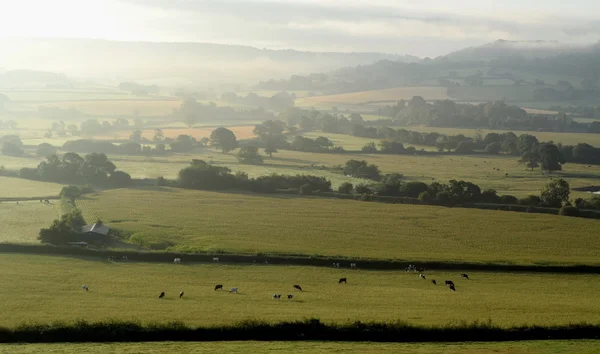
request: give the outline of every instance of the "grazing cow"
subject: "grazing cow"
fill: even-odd
[[[181,262],[181,258],[175,258],[174,261],[175,264],[180,264]]]
[[[293,300],[294,296],[293,294],[289,294],[288,293],[287,298],[291,300],[292,298]]]
[[[345,278],[340,278],[338,284],[344,283],[347,284],[347,278],[343,277]]]
[[[86,291],[86,292],[90,290],[89,289],[87,285],[83,285],[82,288],[82,289]]]
[[[505,177],[508,177],[508,173],[505,173]]]
[[[335,268],[339,268],[340,266],[340,264],[338,263],[333,263],[333,267]]]
[[[217,262],[218,264],[219,261],[219,257],[213,257],[213,262]]]
[[[44,200],[45,205],[46,204],[50,204],[50,202],[47,198],[46,200]]]
[[[184,295],[184,291],[181,291],[179,295],[180,300]]]
[[[234,287],[230,289],[229,293],[238,293],[238,288],[236,287]]]
[[[454,284],[450,284],[449,286],[448,284],[449,289],[453,290],[451,291],[456,291]]]
[[[221,284],[217,284],[219,285],[216,285],[214,289],[215,291],[218,290],[223,290],[223,285]]]
[[[469,278],[468,274],[464,273],[462,273],[461,276],[461,278],[464,278],[468,280]]]
[[[449,280],[446,280],[445,283],[445,285],[449,285],[450,287],[450,285],[454,286],[454,285],[453,281]]]
[[[419,278],[424,279],[426,279],[425,275],[421,273],[420,275],[419,273]]]
[[[264,263],[266,265],[268,265],[269,264],[267,260],[265,260]]]
[[[159,299],[161,299],[165,297],[165,292],[161,292],[160,296],[159,294]]]
[[[437,285],[437,283],[435,279],[433,279],[432,281],[431,279],[432,284]]]
[[[126,256],[122,256],[122,261],[127,261],[128,259],[128,257]]]
[[[356,263],[350,263],[350,268],[353,269],[351,268],[356,268]]]
[[[278,300],[281,298],[281,295],[279,294],[274,294],[273,293],[272,298]]]
[[[293,288],[297,289],[301,291],[303,291],[300,285],[293,285]]]

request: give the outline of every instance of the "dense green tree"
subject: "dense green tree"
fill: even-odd
[[[240,163],[247,164],[262,164],[264,159],[260,155],[257,147],[253,146],[248,146],[240,149],[237,154],[237,158]]]
[[[238,142],[236,137],[234,133],[230,130],[223,127],[219,127],[212,132],[210,138],[212,145],[221,149],[223,153],[226,153],[233,150],[238,147]]]
[[[527,134],[523,134],[518,137],[516,142],[517,148],[522,157],[526,152],[536,151],[538,148],[539,144],[538,140],[535,136]]]
[[[541,193],[540,200],[543,205],[549,207],[560,207],[564,204],[568,203],[570,192],[570,187],[568,182],[561,178],[551,180],[544,188]]]
[[[379,169],[375,164],[368,165],[366,161],[352,160],[346,162],[343,170],[345,175],[354,177],[358,178],[362,178],[376,180],[380,180],[381,176]]]
[[[528,168],[530,168],[533,172],[533,169],[539,167],[540,157],[539,153],[536,151],[531,151],[523,154],[523,155],[519,161],[519,163],[523,164]]]
[[[43,144],[39,144],[36,150],[36,155],[40,157],[45,157],[56,154],[57,152],[57,148],[47,143],[41,143]]]
[[[352,193],[353,189],[354,188],[352,184],[348,182],[344,182],[338,187],[338,191],[339,193],[348,194]]]
[[[376,146],[374,142],[369,142],[361,148],[361,151],[364,153],[377,153],[378,151]]]
[[[562,166],[565,162],[564,158],[558,149],[556,145],[552,144],[542,144],[539,149],[540,165],[542,169],[550,172],[560,170],[562,169]]]
[[[500,142],[493,142],[485,146],[485,152],[488,154],[499,154],[499,153],[501,150],[502,146]]]

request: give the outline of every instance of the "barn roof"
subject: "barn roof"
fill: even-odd
[[[89,225],[86,225],[82,227],[82,232],[95,233],[99,234],[106,235],[110,232],[110,228],[106,226],[100,222]]]

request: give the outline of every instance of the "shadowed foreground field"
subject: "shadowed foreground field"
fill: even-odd
[[[196,265],[176,264],[136,263],[134,259],[127,262],[113,262],[62,257],[0,254],[2,313],[0,325],[10,327],[28,322],[45,323],[60,321],[136,320],[147,323],[180,321],[189,325],[205,326],[235,324],[244,320],[273,321],[296,320],[315,317],[326,323],[344,323],[358,321],[404,322],[422,325],[443,325],[490,321],[499,326],[535,324],[548,325],[588,322],[594,324],[600,322],[600,309],[597,305],[597,294],[600,289],[600,277],[596,275],[568,275],[482,272],[469,274],[472,280],[459,279],[460,272],[427,272],[427,280],[420,279],[416,273],[262,265],[236,266],[220,264]],[[272,300],[273,293],[296,295],[295,299]],[[445,279],[454,280],[457,289],[454,293],[443,285]],[[214,284],[223,284],[226,291],[214,291]],[[228,294],[229,287],[239,287],[239,294]],[[347,277],[348,284],[338,284],[339,277]],[[291,287],[300,283],[304,291],[300,292]],[[167,293],[165,299],[157,299],[162,290]],[[89,293],[80,289],[85,283],[89,288]],[[182,300],[178,295],[182,289],[186,293]],[[431,284],[429,279],[438,279],[438,285]]]
[[[484,354],[493,353],[497,354],[506,353],[526,354],[579,353],[599,353],[600,341],[585,341],[533,341],[489,343],[359,343],[333,342],[222,342],[186,343],[168,342],[146,343],[122,343],[46,344],[0,345],[0,353],[23,354],[46,353],[50,354],[59,353],[93,354],[116,353],[135,354],[142,353],[212,353],[216,354],[223,353],[231,354],[240,353],[294,353],[298,354],[311,353],[352,353],[387,354],[392,353],[407,354],[436,353],[455,354],[470,353]]]
[[[597,264],[600,240],[597,236],[598,220],[512,212],[413,205],[394,205],[346,200],[278,195],[267,196],[221,193],[165,188],[153,188],[144,190],[115,190],[89,195],[77,202],[87,220],[91,222],[99,218],[108,225],[132,233],[130,241],[157,248],[171,245],[174,250],[205,250],[216,252],[223,250],[230,252],[323,255],[361,258],[482,262]]]

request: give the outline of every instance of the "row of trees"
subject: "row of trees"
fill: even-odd
[[[305,193],[313,192],[318,190],[322,192],[327,192],[331,191],[331,182],[322,177],[306,175],[288,176],[275,174],[253,178],[249,178],[247,174],[239,172],[234,175],[230,169],[225,167],[212,165],[202,160],[193,160],[191,165],[181,170],[178,175],[178,179],[174,185],[183,188],[209,190],[248,190],[258,192],[274,192],[278,190],[300,189]]]
[[[69,152],[61,156],[53,155],[49,156],[39,164],[37,168],[22,168],[19,173],[22,178],[38,180],[61,183],[78,184],[87,184],[101,186],[126,187],[131,184],[131,176],[123,171],[118,171],[113,163],[104,154],[92,153],[83,157],[73,152]]]
[[[224,93],[221,98],[223,101],[234,104],[257,107],[263,108],[267,110],[279,112],[294,106],[296,97],[295,94],[291,94],[287,92],[283,91],[277,93],[270,97],[266,97],[260,96],[254,93],[248,93],[245,97],[236,95],[235,93],[231,92]]]

